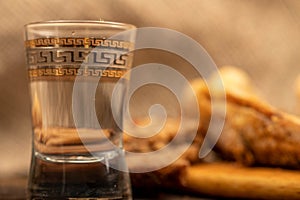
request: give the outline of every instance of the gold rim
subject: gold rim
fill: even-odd
[[[98,20],[51,20],[49,21],[45,21],[35,22],[29,23],[25,25],[25,28],[30,28],[46,26],[84,26],[88,25],[93,26],[99,26],[117,28],[126,30],[136,28],[134,25],[125,23],[108,21]]]

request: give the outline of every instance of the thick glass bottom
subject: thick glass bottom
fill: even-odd
[[[116,152],[104,157],[98,157],[93,159],[89,159],[80,157],[69,157],[66,160],[61,157],[46,157],[48,158],[39,157],[42,155],[33,156],[30,175],[28,195],[28,199],[35,200],[46,199],[69,200],[76,199],[93,200],[104,199],[108,200],[119,199],[131,199],[131,193],[129,176],[127,172],[118,170],[119,165],[125,165],[123,154],[119,154]]]

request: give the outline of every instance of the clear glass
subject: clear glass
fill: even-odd
[[[29,199],[63,199],[82,198],[105,199],[131,199],[130,184],[122,146],[122,122],[123,104],[127,89],[128,79],[123,76],[131,66],[132,60],[131,51],[133,47],[135,36],[134,31],[124,34],[119,33],[136,28],[132,25],[112,22],[96,21],[49,21],[32,23],[25,26],[25,42],[29,82],[30,86],[33,132],[33,149],[29,185]],[[116,95],[112,105],[111,100],[114,88],[117,83],[121,85],[122,90]],[[117,110],[118,116],[113,115],[112,109]],[[115,35],[118,35],[117,39],[113,39]]]

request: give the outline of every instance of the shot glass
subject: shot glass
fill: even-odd
[[[132,62],[132,53],[135,37],[133,25],[121,23],[83,20],[84,21],[50,21],[34,23],[25,25],[25,44],[31,101],[32,127],[32,157],[28,190],[28,199],[131,199],[130,182],[124,157],[124,152],[122,148],[122,138],[123,104],[128,84],[128,76],[124,76],[130,69]],[[119,84],[117,94],[113,94],[116,84]]]

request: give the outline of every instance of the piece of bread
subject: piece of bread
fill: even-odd
[[[241,74],[240,78],[223,78],[226,98],[226,115],[225,124],[220,137],[216,145],[215,149],[224,159],[236,161],[248,165],[255,165],[276,166],[288,168],[300,168],[300,151],[299,147],[300,141],[300,120],[296,117],[280,111],[266,103],[257,96],[251,86],[250,79],[243,74],[238,72],[233,67],[220,69],[220,77],[228,77],[237,76]],[[198,84],[195,88],[203,88],[197,90],[200,110],[208,110],[209,104],[204,102],[209,102],[211,98],[207,90],[203,89],[205,86],[199,86],[201,79],[197,82],[193,82]],[[218,98],[218,93],[221,87],[212,87],[211,93]],[[219,86],[216,79],[211,79],[209,84]],[[201,122],[207,123],[206,120]],[[206,134],[206,131],[201,134]],[[208,125],[201,125],[205,127]]]
[[[219,79],[214,75],[207,82],[210,86],[210,92],[205,81],[201,79],[196,79],[191,83],[197,97],[200,111],[200,119],[197,138],[189,151],[176,162],[169,166],[156,171],[139,174],[131,174],[133,187],[146,187],[150,185],[162,188],[167,187],[185,189],[207,195],[235,198],[270,199],[300,199],[300,173],[296,170],[285,170],[281,168],[300,168],[300,162],[300,122],[298,118],[278,110],[261,99],[247,74],[241,70],[233,67],[220,68],[220,73],[224,83],[226,100],[226,113],[225,124],[220,137],[214,149],[224,160],[235,161],[227,164],[217,163],[216,159],[210,160],[214,163],[207,164],[204,160],[196,159],[209,125],[211,114],[211,95],[217,98],[222,94]],[[152,151],[166,144],[174,137],[175,131],[174,127],[178,126],[178,121],[174,120],[161,131],[161,134],[140,142],[130,137],[124,139],[126,149],[143,152]],[[189,109],[188,96],[185,108]],[[140,167],[145,167],[144,163],[140,163]],[[253,166],[266,166],[263,168],[258,168]]]
[[[285,170],[277,168],[246,167],[232,163],[212,163],[208,164],[203,163],[186,168],[180,175],[181,185],[189,191],[195,192],[207,196],[218,197],[250,199],[273,199],[271,200],[280,199],[300,199],[300,173],[295,170]]]

